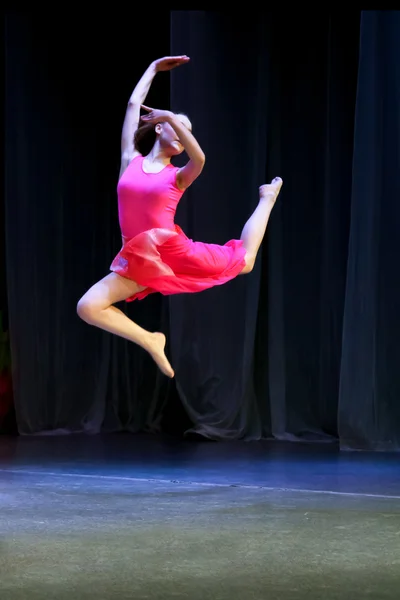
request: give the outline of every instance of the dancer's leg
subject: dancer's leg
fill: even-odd
[[[240,239],[244,241],[244,246],[247,252],[245,258],[246,264],[241,273],[242,274],[248,273],[253,269],[259,248],[263,240],[271,212],[281,188],[283,182],[281,178],[275,177],[271,183],[260,186],[259,191],[259,202],[255,210],[246,223],[242,231]]]
[[[147,331],[132,321],[121,311],[112,305],[127,298],[144,289],[135,282],[122,277],[115,273],[110,273],[89,289],[79,301],[77,307],[77,313],[85,322],[138,344],[150,354],[162,372],[169,377],[174,377],[174,372],[164,352],[166,340],[164,333]]]

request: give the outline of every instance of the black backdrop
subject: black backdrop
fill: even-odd
[[[274,438],[284,440],[338,440],[342,449],[400,450],[399,260],[400,256],[400,11],[363,11],[296,13],[270,12],[158,11],[154,19],[145,8],[128,14],[96,11],[95,17],[68,12],[7,14],[5,32],[6,67],[5,240],[2,299],[8,301],[16,411],[20,435],[111,431],[192,433],[217,440]],[[191,55],[190,64],[168,74],[157,75],[146,103],[188,113],[207,158],[205,170],[180,203],[176,219],[191,238],[222,243],[239,235],[244,222],[256,205],[258,186],[278,174],[285,181],[253,273],[201,294],[165,298],[158,295],[121,307],[141,325],[168,333],[168,352],[176,372],[175,381],[166,381],[141,349],[86,325],[76,317],[76,302],[85,290],[105,273],[120,244],[116,206],[120,133],[127,99],[137,80],[150,61],[166,54]]]

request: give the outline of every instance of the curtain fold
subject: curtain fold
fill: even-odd
[[[171,22],[171,48],[173,54],[188,53],[192,62],[184,72],[171,74],[171,109],[186,111],[192,120],[194,131],[206,155],[206,164],[201,176],[190,188],[177,213],[177,218],[192,239],[221,243],[240,236],[243,225],[258,203],[258,187],[266,182],[267,172],[268,76],[269,62],[265,47],[267,33],[265,21],[242,15],[229,15],[203,11],[173,11]],[[262,268],[260,259],[250,277],[239,276],[236,280],[196,296],[174,297],[170,299],[170,322],[171,354],[176,370],[177,389],[184,407],[193,423],[188,432],[216,439],[258,439],[263,435],[253,378],[254,352]]]
[[[360,50],[354,143],[354,157],[352,174],[351,221],[345,303],[339,410],[339,436],[342,447],[378,450],[400,450],[400,355],[399,344],[400,328],[398,314],[400,303],[400,278],[399,273],[400,249],[400,11],[363,11],[361,21]]]

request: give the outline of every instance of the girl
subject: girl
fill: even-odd
[[[122,248],[112,262],[109,274],[90,288],[78,302],[77,313],[85,322],[136,343],[148,352],[164,374],[172,379],[174,371],[165,354],[166,339],[164,333],[147,331],[132,321],[113,304],[122,301],[132,301],[156,292],[166,295],[185,292],[194,293],[226,282],[237,276],[251,271],[265,233],[270,214],[282,185],[282,180],[277,178],[259,188],[259,203],[244,227],[239,240],[231,240],[223,245],[195,242],[189,239],[174,221],[177,206],[184,192],[202,172],[205,162],[205,155],[192,133],[192,125],[187,116],[166,110],[153,109],[143,104],[157,72],[169,70],[189,62],[189,56],[183,55],[158,59],[151,63],[137,84],[128,102],[121,137],[121,164],[117,188],[119,221],[122,235]],[[171,159],[185,151],[189,158],[181,169],[173,165]],[[141,108],[147,113],[140,117]]]

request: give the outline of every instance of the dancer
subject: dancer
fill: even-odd
[[[172,379],[174,371],[165,353],[166,336],[162,333],[147,331],[131,320],[113,304],[145,298],[148,294],[158,292],[165,295],[180,293],[195,293],[226,282],[241,274],[249,273],[253,268],[259,248],[263,239],[271,212],[283,182],[279,177],[259,187],[259,203],[243,229],[239,240],[231,240],[222,245],[191,241],[174,221],[177,206],[183,194],[202,172],[205,162],[205,155],[192,133],[192,125],[187,116],[149,107],[143,104],[156,74],[189,63],[189,56],[182,55],[161,58],[151,63],[135,87],[128,102],[121,135],[121,164],[117,188],[119,221],[122,237],[122,247],[110,265],[110,273],[90,288],[77,303],[77,313],[85,322],[138,344],[151,355],[161,371]],[[186,164],[180,168],[173,165],[171,159],[185,151],[188,157]]]

